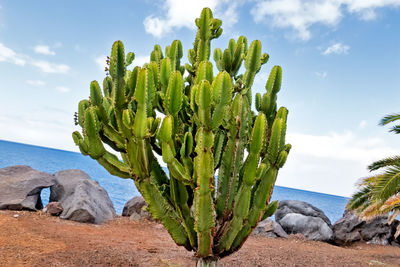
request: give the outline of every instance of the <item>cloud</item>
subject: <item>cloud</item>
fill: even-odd
[[[27,80],[26,83],[33,86],[43,86],[47,84],[43,81],[39,80]]]
[[[363,138],[350,131],[342,133],[333,133],[326,135],[309,135],[296,133],[288,135],[287,139],[294,145],[293,151],[298,154],[322,158],[327,158],[341,160],[357,161],[367,164],[372,161],[387,156],[396,154],[397,152],[393,147],[385,144],[384,140],[376,137]]]
[[[106,61],[107,57],[106,55],[102,55],[97,57],[94,59],[95,62],[98,66],[100,70],[104,72],[105,70],[106,65],[107,67]]]
[[[239,1],[213,0],[205,0],[201,1],[195,0],[166,0],[161,7],[161,9],[166,15],[165,17],[161,17],[153,15],[147,16],[143,22],[146,32],[147,32],[158,38],[164,37],[166,35],[176,29],[187,28],[192,30],[196,28],[194,21],[199,15],[204,7],[209,7],[213,12],[215,17],[217,17],[223,20],[223,28],[227,29],[237,22],[238,16],[236,10],[239,5]]]
[[[50,47],[46,45],[38,45],[34,47],[34,49],[35,53],[47,55],[55,55],[56,53],[54,51],[50,50]]]
[[[259,0],[251,10],[255,23],[265,22],[277,28],[291,29],[294,33],[294,37],[306,41],[311,38],[311,34],[310,27],[316,24],[325,25],[331,27],[335,26],[343,19],[345,10],[359,15],[362,20],[372,20],[376,18],[375,10],[378,8],[389,7],[395,7],[400,6],[400,0],[383,0],[379,1],[371,0]]]
[[[367,121],[366,120],[362,120],[359,124],[359,128],[362,129],[364,129],[367,125]]]
[[[396,147],[391,144],[387,144],[384,139],[373,136],[363,137],[351,131],[347,131],[342,133],[333,133],[322,135],[314,135],[298,133],[288,133],[287,138],[287,142],[292,144],[293,147],[289,155],[288,160],[284,167],[280,172],[277,182],[279,185],[321,192],[345,196],[349,196],[353,193],[355,189],[354,185],[359,178],[370,175],[366,167],[373,161],[386,157],[398,154],[400,147]]]
[[[41,61],[33,60],[29,63],[32,65],[36,67],[42,71],[42,72],[49,73],[56,73],[63,74],[67,73],[70,69],[71,68],[67,65],[63,64],[57,64],[46,61]]]
[[[1,43],[0,44],[0,62],[6,62],[21,66],[29,65],[33,66],[37,68],[41,71],[47,73],[58,73],[63,74],[67,73],[70,69],[69,65],[63,64],[57,64],[42,60],[37,60],[26,55],[16,53],[15,51]]]
[[[343,43],[335,43],[327,48],[322,54],[324,55],[335,54],[347,54],[349,49],[350,49],[350,46],[342,44]]]
[[[67,150],[78,151],[71,137],[71,133],[75,126],[73,120],[72,112],[67,114],[53,111],[50,112],[43,110],[39,112],[33,111],[19,115],[4,113],[0,115],[0,128],[2,129],[0,139],[5,140],[37,145],[41,146]]]
[[[7,62],[22,66],[23,66],[26,64],[26,60],[25,60],[23,55],[20,55],[15,52],[11,49],[0,43],[0,62]]]
[[[70,91],[70,88],[63,86],[57,86],[56,89],[57,91],[62,93],[66,93]]]
[[[323,79],[327,77],[327,72],[315,72],[315,73],[317,76],[322,78]]]
[[[136,55],[134,60],[132,64],[135,66],[141,66],[145,64],[145,63],[149,63],[150,61],[150,56],[146,56],[140,55],[138,56]]]

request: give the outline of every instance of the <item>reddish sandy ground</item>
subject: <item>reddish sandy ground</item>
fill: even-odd
[[[139,222],[133,222],[126,218],[119,217],[112,221],[100,226],[71,222],[39,213],[25,212],[0,211],[0,266],[138,266],[195,266],[195,261],[191,253],[180,247],[176,246],[165,230],[159,224],[143,220]],[[219,266],[362,266],[400,266],[400,248],[396,247],[359,244],[344,248],[318,242],[302,240],[301,238],[292,237],[286,240],[261,237],[250,237],[240,251],[219,261]],[[15,214],[19,215],[16,219]]]

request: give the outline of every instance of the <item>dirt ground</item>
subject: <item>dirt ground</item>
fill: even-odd
[[[175,244],[160,224],[144,220],[137,222],[133,222],[126,218],[119,217],[101,226],[79,223],[63,220],[36,212],[19,211],[0,211],[0,266],[146,266],[195,266],[195,261],[192,253]],[[240,251],[219,261],[219,266],[366,266],[400,266],[400,248],[396,247],[361,244],[356,244],[350,247],[339,247],[320,242],[308,241],[295,237],[287,239],[275,239],[263,237],[250,237]]]

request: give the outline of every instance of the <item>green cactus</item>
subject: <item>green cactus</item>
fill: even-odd
[[[160,45],[155,45],[148,63],[128,71],[127,67],[135,62],[133,53],[125,54],[122,42],[117,40],[113,45],[109,62],[109,76],[103,80],[103,93],[97,81],[91,82],[89,99],[80,101],[78,107],[77,122],[82,128],[82,135],[78,132],[73,132],[73,138],[82,153],[96,160],[113,175],[132,179],[148,204],[150,213],[163,224],[175,242],[196,253],[199,266],[216,265],[216,260],[232,253],[240,248],[260,220],[272,215],[278,206],[277,201],[269,202],[279,169],[284,165],[291,147],[285,143],[287,110],[284,106],[277,110],[277,97],[281,84],[281,67],[274,66],[266,85],[266,93],[255,95],[255,105],[258,115],[251,111],[251,88],[256,74],[268,59],[268,54],[261,54],[261,41],[255,40],[247,47],[247,39],[242,36],[236,41],[232,39],[224,52],[217,48],[213,55],[219,73],[214,77],[212,64],[209,60],[211,40],[220,36],[222,32],[220,20],[214,18],[210,9],[205,8],[196,22],[198,30],[194,44],[188,55],[189,63],[181,66],[182,48],[180,41],[176,40],[162,52]],[[157,153],[168,166],[169,175],[167,175],[156,158]],[[104,143],[120,154],[119,158],[105,149]],[[245,71],[244,75],[237,75],[244,61]],[[165,114],[162,120],[156,114]]]

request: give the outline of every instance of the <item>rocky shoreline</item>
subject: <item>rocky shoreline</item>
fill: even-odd
[[[116,217],[116,213],[107,192],[95,181],[85,173],[79,170],[66,170],[51,174],[38,171],[26,166],[12,166],[0,170],[0,210],[19,210],[40,211],[57,216],[63,219],[86,223],[102,224]],[[381,216],[369,221],[362,221],[354,213],[346,212],[340,220],[332,224],[328,217],[319,209],[306,202],[291,200],[282,200],[275,214],[275,220],[267,219],[259,223],[253,232],[253,236],[288,239],[293,235],[306,240],[320,241],[340,246],[361,242],[372,244],[400,246],[400,238],[394,238],[395,229],[400,222],[396,220],[389,226],[387,216]],[[147,205],[142,197],[134,197],[125,204],[122,214],[123,217],[129,217],[131,221],[151,220],[151,216],[147,210]],[[43,188],[50,188],[50,203],[43,209],[40,193]]]

